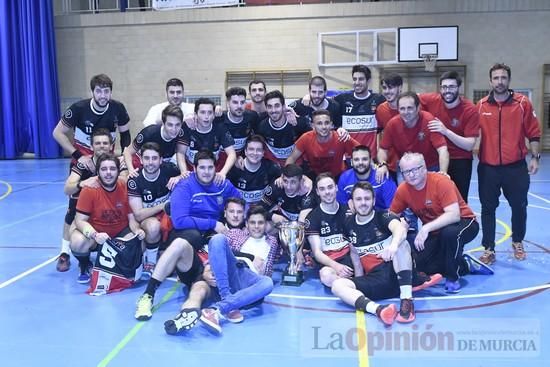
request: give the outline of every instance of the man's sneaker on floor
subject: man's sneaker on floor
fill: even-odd
[[[526,259],[526,253],[524,249],[523,244],[522,242],[512,242],[512,246],[515,259],[522,261]]]
[[[442,279],[443,278],[441,274],[437,273],[436,273],[429,276],[425,279],[423,283],[412,288],[413,293],[414,292],[419,291],[435,285],[439,283]]]
[[[496,262],[496,260],[495,251],[493,250],[486,249],[482,255],[480,256],[479,260],[486,265],[491,265]]]
[[[396,321],[400,323],[410,323],[414,321],[415,320],[414,305],[414,304],[412,299],[401,299],[400,309],[396,317]]]
[[[229,322],[234,323],[241,323],[244,319],[244,317],[238,308],[229,312],[225,315],[225,317]]]
[[[218,310],[214,308],[204,308],[201,312],[200,320],[207,329],[212,332],[218,335],[222,334],[222,329],[220,325],[220,315]]]
[[[454,281],[446,280],[445,285],[445,291],[448,293],[459,293],[461,288],[461,286],[459,280]]]
[[[397,312],[396,306],[393,304],[389,304],[387,305],[381,305],[377,308],[376,313],[376,314],[385,326],[391,326],[396,318]]]
[[[494,270],[490,267],[474,257],[467,253],[462,256],[463,257],[467,264],[469,269],[470,274],[488,275],[492,275],[494,274]]]
[[[174,319],[169,320],[164,323],[164,327],[167,334],[171,335],[175,335],[182,331],[186,330],[190,330],[198,322],[200,314],[200,309],[196,308],[185,308],[175,316]]]
[[[153,301],[153,297],[148,294],[143,294],[138,300],[135,313],[135,318],[140,321],[146,321],[151,319],[152,315]]]
[[[91,278],[90,273],[90,267],[86,267],[85,269],[81,269],[80,272],[80,273],[77,279],[77,282],[81,284],[85,284],[89,283]]]
[[[152,276],[156,264],[146,262],[145,264],[144,262],[141,278],[141,280],[149,280]]]
[[[56,268],[58,272],[65,272],[69,270],[70,268],[70,258],[69,254],[65,253],[61,253],[57,260]]]

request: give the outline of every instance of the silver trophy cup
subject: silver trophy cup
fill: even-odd
[[[300,286],[303,281],[303,272],[298,269],[297,258],[297,254],[303,244],[304,238],[304,224],[297,221],[289,221],[287,222],[283,222],[278,225],[280,243],[289,255],[290,259],[289,263],[286,269],[283,273],[282,282],[283,285]]]

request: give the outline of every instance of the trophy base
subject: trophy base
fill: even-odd
[[[281,284],[287,286],[300,286],[304,281],[303,271],[299,271],[295,274],[289,274],[286,270],[283,274]]]

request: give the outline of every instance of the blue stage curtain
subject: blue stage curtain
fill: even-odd
[[[57,77],[53,6],[53,0],[0,0],[0,159],[9,159],[16,158],[27,152],[34,153],[37,158],[52,158],[61,156],[61,150],[51,135],[53,130],[60,117],[58,81]]]

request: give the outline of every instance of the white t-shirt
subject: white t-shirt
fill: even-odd
[[[162,124],[162,111],[170,104],[166,101],[152,106],[149,110],[143,122],[143,125],[146,126],[157,124]],[[190,103],[182,102],[180,106],[183,112],[184,118],[190,114],[194,114],[194,104]]]
[[[241,247],[240,252],[247,253],[264,260],[264,268],[266,263],[265,260],[267,260],[271,247],[267,241],[265,236],[261,237],[263,238],[257,239],[249,237],[246,241]],[[245,261],[251,270],[258,274],[257,270],[250,259],[246,258],[238,258],[241,260]],[[261,272],[262,274],[266,271],[263,268]]]

